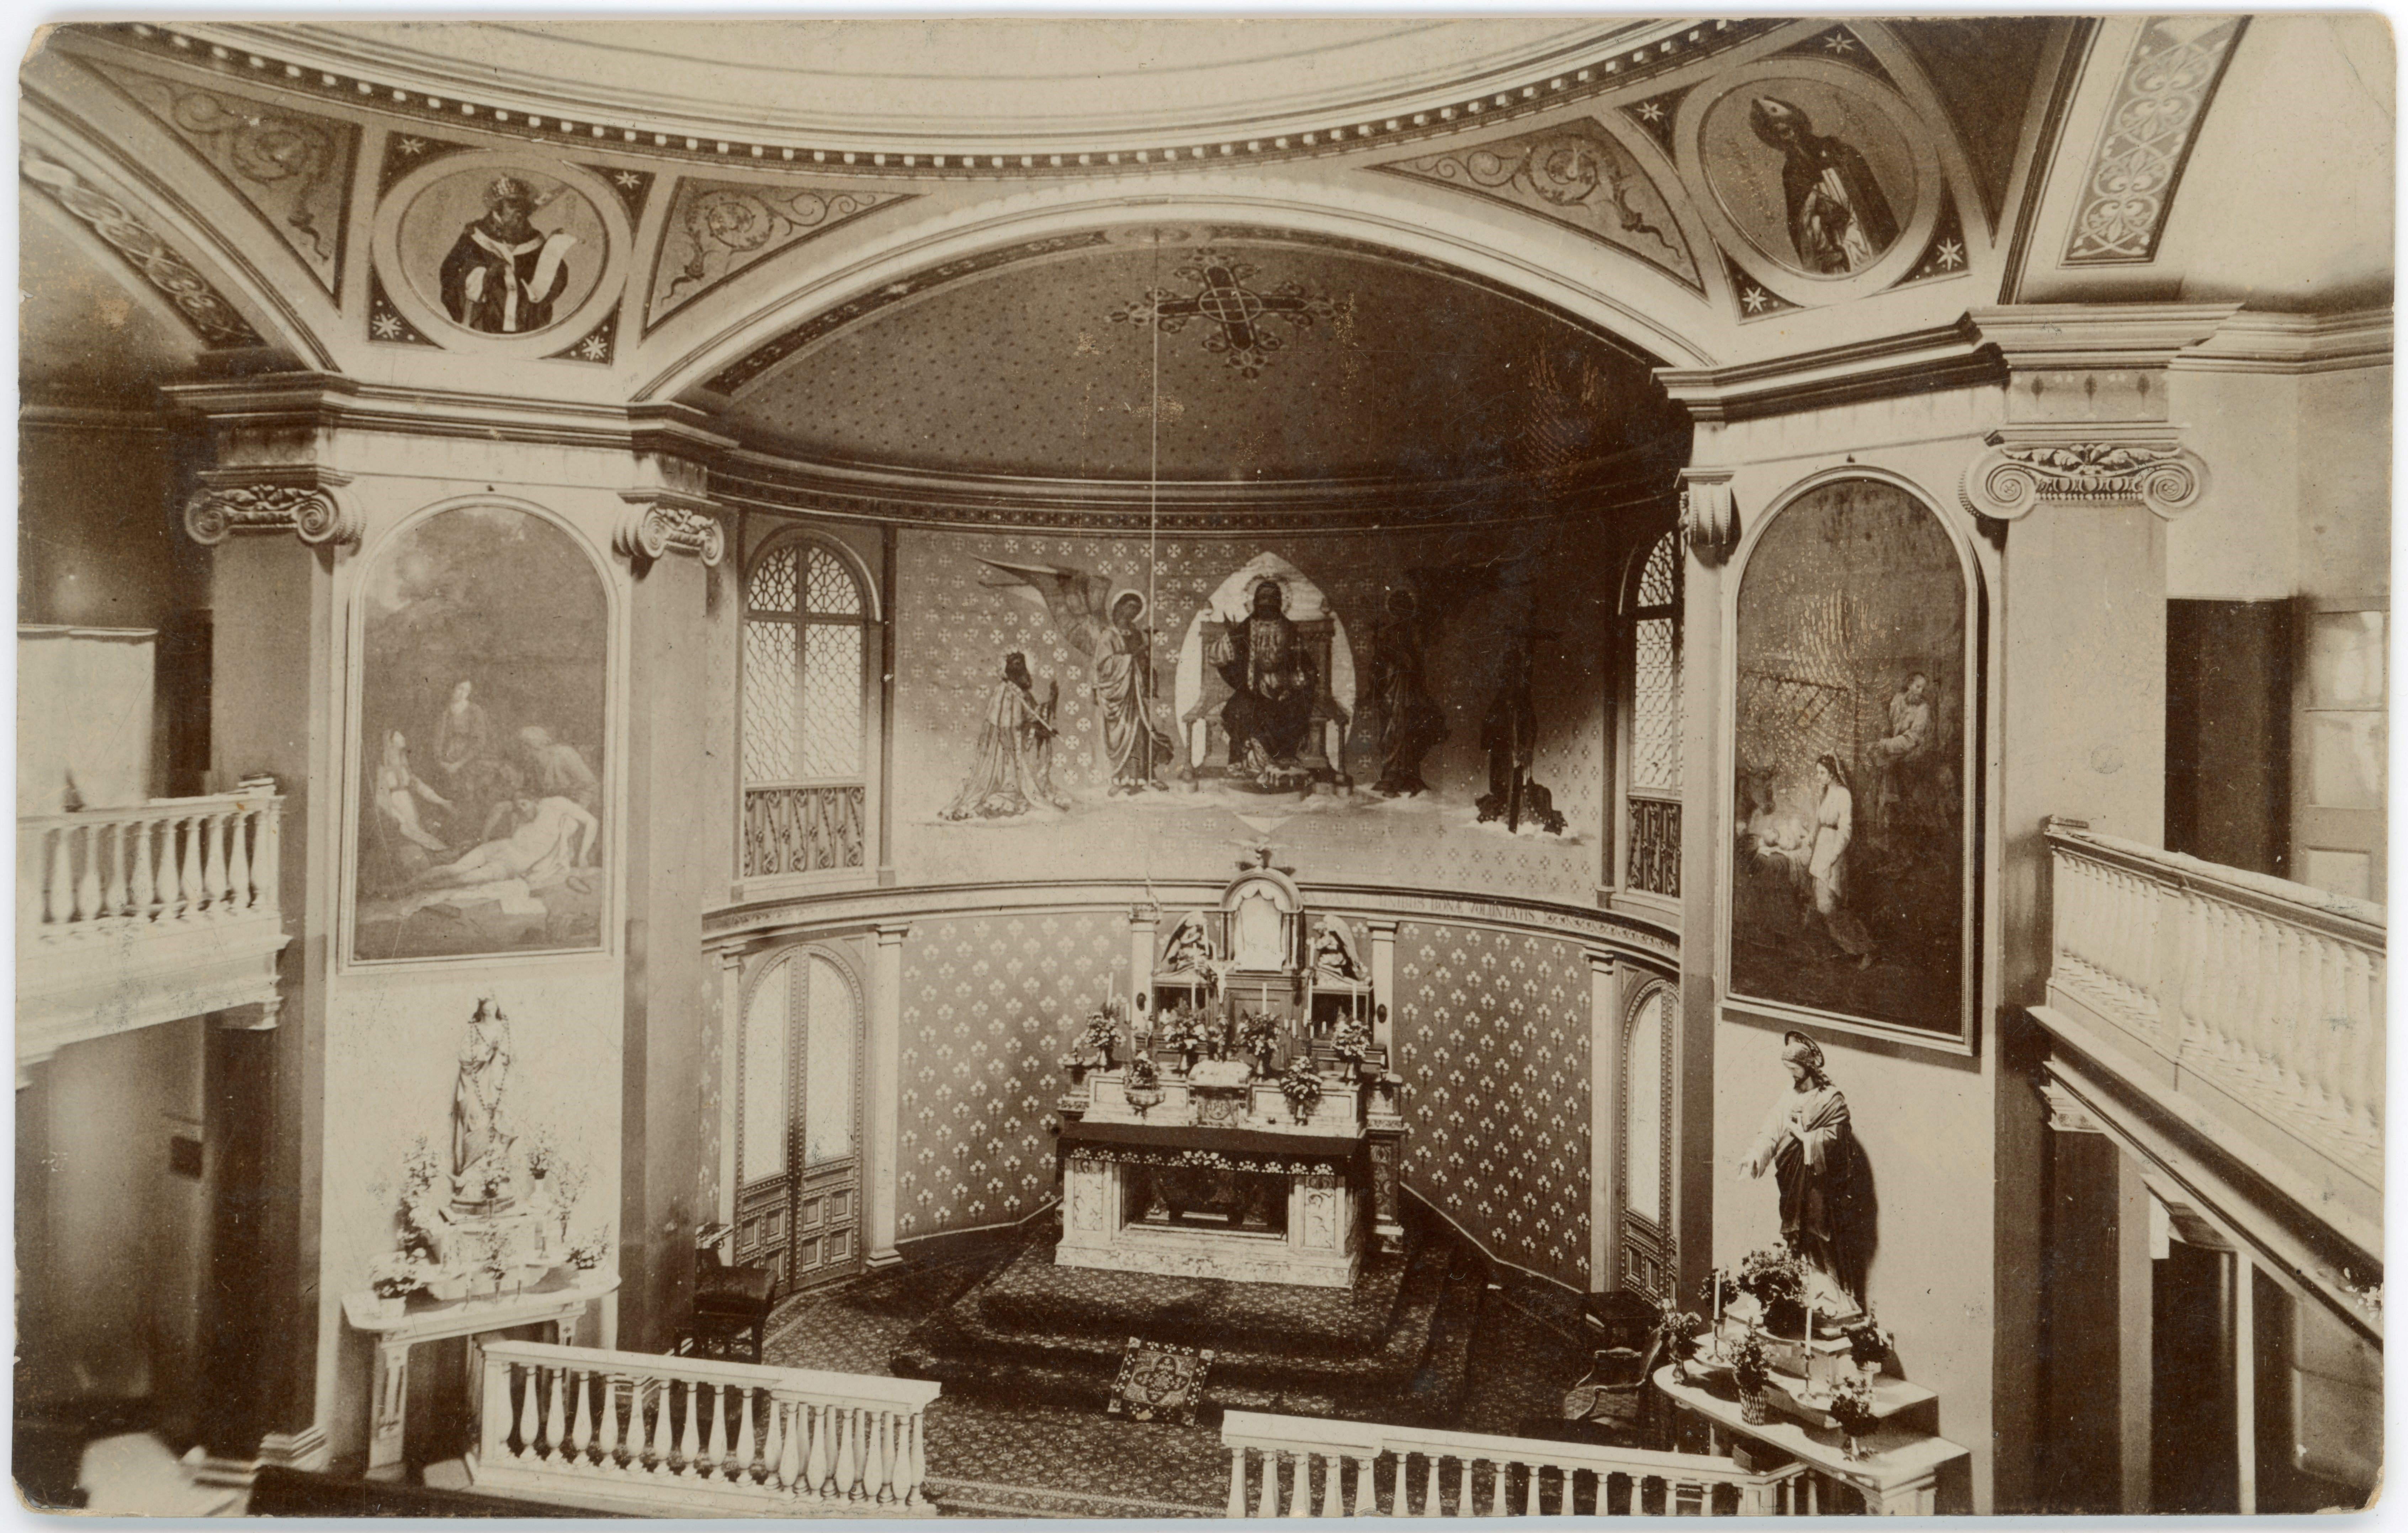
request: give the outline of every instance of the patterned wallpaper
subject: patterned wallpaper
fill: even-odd
[[[1406,1077],[1406,1182],[1500,1259],[1544,1274],[1585,1293],[1590,1286],[1591,979],[1580,944],[1549,938],[1408,921],[1397,935],[1397,1033],[1399,1073]]]
[[[916,923],[902,953],[897,1235],[902,1240],[1021,1219],[1054,1194],[1054,1140],[1046,1123],[1067,1081],[1059,1067],[1079,1029],[1128,959],[1125,918],[1094,911],[1070,914],[965,919]]]
[[[1254,834],[1237,815],[1284,819],[1273,836],[1304,879],[1519,893],[1587,904],[1597,885],[1605,785],[1600,663],[1606,561],[1567,540],[1531,549],[1547,573],[1531,618],[1544,631],[1533,681],[1541,731],[1534,769],[1570,822],[1561,838],[1477,824],[1471,802],[1486,786],[1479,727],[1493,691],[1501,603],[1477,597],[1427,652],[1426,666],[1450,730],[1423,766],[1435,795],[1390,802],[1360,791],[1353,799],[1256,799],[1224,789],[1192,795],[1182,785],[1136,800],[1104,798],[1086,663],[1034,603],[982,584],[980,558],[1087,569],[1112,587],[1147,585],[1147,539],[905,531],[899,546],[896,701],[896,861],[906,881],[1004,881],[1082,876],[1101,867],[1122,874],[1218,878],[1230,870],[1235,849]],[[1364,669],[1374,615],[1406,570],[1496,554],[1509,532],[1474,529],[1387,537],[1160,539],[1153,576],[1163,629],[1156,656],[1164,727],[1175,727],[1173,677],[1180,642],[1197,610],[1226,578],[1264,551],[1287,560],[1322,590]],[[971,766],[982,714],[1008,652],[1025,652],[1040,695],[1054,680],[1062,696],[1053,775],[1071,811],[956,824],[938,819]],[[1378,775],[1370,712],[1358,706],[1346,750],[1359,783]]]

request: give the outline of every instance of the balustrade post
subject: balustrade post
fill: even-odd
[[[249,852],[250,826],[257,812],[248,808],[238,808],[229,817],[228,882],[230,906],[235,913],[246,913],[252,908]]]
[[[505,1456],[510,1427],[509,1363],[488,1355],[482,1358],[481,1372],[482,1405],[480,1413],[479,1451],[480,1462],[496,1463]]]
[[[790,1496],[798,1496],[803,1490],[804,1440],[807,1434],[807,1407],[799,1401],[778,1396],[776,1405],[781,1436],[777,1459],[777,1483]]]
[[[651,1462],[647,1472],[657,1477],[674,1473],[671,1450],[673,1436],[672,1381],[663,1376],[656,1382],[653,1421],[651,1438]]]
[[[1257,1499],[1256,1515],[1258,1519],[1268,1519],[1278,1515],[1280,1503],[1279,1482],[1281,1471],[1281,1454],[1279,1450],[1267,1447],[1262,1450],[1263,1470]]]
[[[615,1472],[621,1469],[618,1454],[621,1439],[618,1411],[618,1388],[622,1375],[611,1373],[602,1376],[602,1392],[598,1467],[606,1472]]]
[[[200,844],[204,820],[198,815],[179,816],[179,825],[181,831],[181,848],[179,867],[179,889],[176,912],[178,920],[189,919],[198,911],[201,903],[203,856]]]
[[[280,910],[280,834],[281,800],[271,800],[261,811],[252,865],[258,905],[266,910]]]
[[[1455,1514],[1459,1516],[1477,1515],[1474,1491],[1474,1462],[1469,1455],[1458,1455],[1459,1471]]]
[[[1377,1455],[1356,1458],[1354,1514],[1358,1516],[1379,1516],[1377,1503]]]
[[[1324,1487],[1321,1503],[1320,1516],[1338,1519],[1345,1514],[1341,1492],[1343,1460],[1336,1454],[1318,1454],[1324,1472]]]
[[[514,1456],[523,1459],[534,1456],[538,1440],[538,1423],[537,1396],[539,1385],[537,1367],[531,1363],[523,1366],[521,1383],[521,1402],[519,1419],[520,1448]]]
[[[131,823],[119,821],[107,827],[108,853],[105,872],[105,883],[102,897],[102,912],[107,918],[117,918],[126,913],[128,902],[126,896],[127,835]]]
[[[726,1452],[725,1440],[725,1414],[723,1386],[714,1382],[699,1386],[709,1392],[708,1423],[703,1438],[703,1456],[700,1475],[704,1478],[724,1478]]]
[[[226,859],[224,848],[225,833],[230,814],[223,810],[208,813],[203,820],[203,872],[205,895],[208,912],[212,916],[222,915],[226,900]]]
[[[1230,1479],[1226,1511],[1226,1515],[1232,1519],[1242,1519],[1246,1513],[1246,1460],[1248,1450],[1242,1445],[1231,1444],[1229,1448],[1230,1457]]]
[[[1308,1451],[1299,1451],[1295,1455],[1295,1475],[1287,1513],[1292,1518],[1307,1517],[1312,1514],[1311,1488],[1312,1471],[1314,1454]]]
[[[909,1413],[910,1445],[910,1475],[904,1505],[916,1507],[924,1504],[922,1491],[926,1476],[924,1429],[925,1410],[916,1409]]]

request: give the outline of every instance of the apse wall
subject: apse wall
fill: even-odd
[[[1402,534],[1164,538],[913,532],[901,534],[896,601],[894,860],[902,883],[1017,882],[1095,876],[1220,879],[1266,821],[1283,861],[1308,881],[1496,893],[1591,905],[1598,885],[1607,766],[1603,728],[1605,637],[1612,578],[1594,532],[1566,523],[1517,523]],[[1231,577],[1263,554],[1282,561],[1320,591],[1347,642],[1331,668],[1334,690],[1352,681],[1359,693],[1346,746],[1354,795],[1264,796],[1212,784],[1196,793],[1181,782],[1136,799],[1106,797],[1088,659],[1039,596],[1042,576],[1017,585],[1004,565],[1085,574],[1097,608],[1119,589],[1154,590],[1162,724],[1176,731],[1178,652],[1201,605]],[[1429,625],[1424,650],[1429,688],[1447,718],[1447,735],[1422,765],[1431,794],[1389,801],[1366,791],[1378,773],[1376,724],[1364,677],[1390,592],[1412,583],[1418,571],[1424,591],[1473,588]],[[999,821],[940,819],[972,767],[982,718],[1011,651],[1025,652],[1039,695],[1058,683],[1061,700],[1053,779],[1072,807]],[[1487,786],[1480,733],[1506,652],[1505,633],[1524,623],[1539,628],[1532,684],[1540,735],[1533,769],[1569,822],[1562,837],[1477,824],[1472,802]]]

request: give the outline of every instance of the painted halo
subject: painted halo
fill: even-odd
[[[1796,303],[1816,305],[1870,295],[1904,279],[1925,249],[1940,218],[1944,178],[1936,144],[1908,103],[1891,87],[1844,64],[1811,58],[1778,57],[1702,84],[1681,103],[1673,134],[1678,166],[1716,241],[1747,274]],[[1791,207],[1793,189],[1784,172],[1793,154],[1823,170],[1842,196],[1861,204],[1851,229],[1829,233],[1829,222]],[[1785,150],[1784,136],[1802,147]]]
[[[597,177],[576,166],[506,150],[447,154],[401,177],[378,209],[372,238],[373,254],[388,298],[415,327],[448,349],[550,353],[565,350],[598,325],[622,294],[631,237],[621,201]],[[537,236],[566,236],[569,240],[557,258],[566,277],[540,322],[509,334],[480,328],[451,312],[457,294],[448,301],[442,273],[448,256],[467,237],[465,231],[487,213],[487,190],[505,176],[526,185],[539,204],[528,217]]]

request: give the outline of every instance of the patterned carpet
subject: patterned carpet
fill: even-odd
[[[1196,1426],[1134,1422],[1104,1414],[1106,1370],[1080,1403],[948,1388],[927,1413],[925,1437],[931,1497],[950,1515],[1121,1518],[1221,1515],[1227,1497],[1228,1458],[1219,1440],[1218,1410],[1202,1411]],[[1063,1291],[1022,1265],[1050,1245],[1054,1232],[1033,1225],[1029,1233],[955,1245],[939,1259],[919,1261],[786,1301],[773,1317],[763,1355],[771,1364],[882,1374],[916,1329],[953,1308],[982,1282],[1012,1297],[1007,1303]],[[1590,1367],[1587,1348],[1533,1311],[1516,1284],[1488,1290],[1465,1335],[1448,1348],[1462,1377],[1445,1425],[1463,1430],[1516,1435],[1555,1435],[1562,1393]],[[1259,1285],[1261,1292],[1239,1297],[1163,1295],[1174,1304],[1279,1309],[1291,1328],[1304,1316],[1342,1326],[1367,1298],[1344,1299],[1326,1292]],[[1383,1470],[1381,1502],[1388,1506],[1390,1473]],[[1467,1254],[1433,1263],[1441,1273]],[[1402,1308],[1402,1278],[1391,1292]]]

